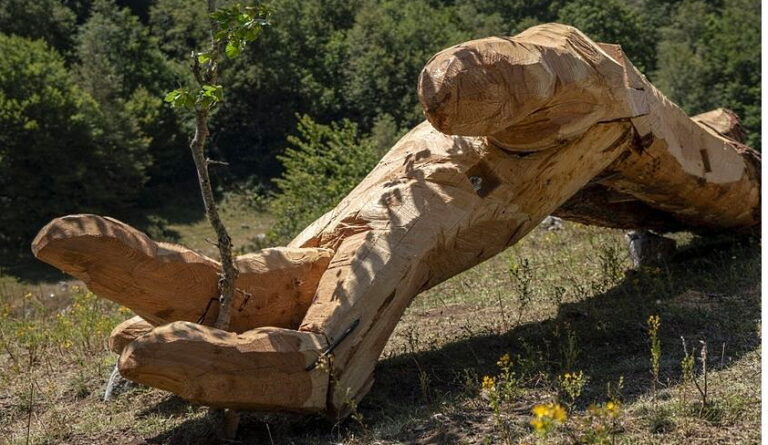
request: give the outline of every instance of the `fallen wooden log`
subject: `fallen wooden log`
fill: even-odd
[[[599,183],[621,193],[630,195],[652,207],[667,213],[690,230],[711,231],[726,229],[751,230],[759,223],[759,154],[717,131],[727,129],[723,134],[733,134],[737,126],[727,112],[716,112],[698,119],[703,125],[694,121],[661,94],[626,58],[618,45],[595,44],[574,28],[551,24],[534,27],[512,38],[489,38],[464,43],[443,51],[431,59],[420,78],[419,91],[427,118],[439,130],[449,134],[488,137],[489,142],[513,153],[530,153],[554,148],[583,134],[585,130],[600,122],[626,121],[631,123],[635,141],[627,146],[617,161],[601,174]]]
[[[294,330],[268,327],[253,329],[240,335],[189,322],[175,322],[154,329],[127,345],[118,363],[121,374],[128,379],[173,392],[188,400],[212,406],[240,409],[303,412],[317,412],[325,410],[328,381],[328,369],[318,368],[307,370],[320,356],[326,345],[322,336]]]
[[[108,346],[111,351],[119,355],[127,345],[140,336],[151,331],[155,326],[139,316],[135,316],[117,325],[110,334],[108,342]]]
[[[44,227],[32,243],[33,253],[39,258],[82,280],[94,293],[131,309],[150,323],[158,325],[180,320],[212,324],[218,313],[218,305],[215,300],[220,267],[218,262],[182,246],[152,241],[147,235],[115,219],[85,214],[57,218]],[[235,262],[240,272],[236,285],[236,291],[230,328],[235,333],[262,326],[297,328],[310,303],[320,277],[333,253],[326,249],[297,249],[279,247],[237,257]]]
[[[97,294],[131,306],[153,323],[170,323],[138,336],[121,350],[120,373],[134,381],[169,390],[195,402],[229,408],[307,412],[342,416],[370,390],[376,361],[404,310],[418,293],[493,256],[521,239],[551,213],[592,224],[663,231],[755,230],[759,222],[759,155],[728,137],[737,126],[719,113],[693,121],[667,100],[627,61],[617,46],[594,43],[574,28],[553,24],[534,27],[515,37],[476,40],[442,51],[427,64],[419,80],[419,92],[428,120],[406,134],[367,176],[339,205],[309,226],[278,254],[305,252],[310,256],[292,270],[293,261],[276,264],[260,253],[265,269],[242,289],[276,289],[278,298],[243,319],[239,335],[192,323],[215,291],[214,277],[205,279],[203,292],[186,282],[187,277],[216,276],[216,263],[180,247],[173,249],[155,244],[118,223],[79,216],[62,218],[43,230],[32,246],[38,257],[86,281]],[[261,326],[279,321],[294,329],[299,318],[298,330]],[[163,279],[134,273],[135,268],[157,272]],[[311,303],[294,304],[299,295],[312,294]],[[287,314],[280,312],[282,296],[289,300]],[[124,329],[115,334],[116,342],[131,335]],[[167,274],[169,257],[177,273]],[[119,288],[109,281],[117,275]],[[303,283],[290,288],[291,279]],[[80,223],[92,229],[72,228]]]

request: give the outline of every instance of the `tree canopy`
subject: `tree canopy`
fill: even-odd
[[[109,133],[108,119],[98,103],[80,86],[60,55],[44,41],[0,34],[0,51],[4,55],[0,60],[0,224],[3,228],[0,239],[3,245],[25,248],[42,223],[55,216],[73,212],[116,210],[129,206],[136,200],[147,178],[146,174],[149,158],[141,146],[123,144]]]
[[[630,58],[661,90],[691,114],[722,106],[735,110],[743,120],[751,146],[760,147],[760,3],[756,0],[532,0],[269,0],[274,16],[261,37],[223,70],[227,98],[213,116],[210,155],[231,165],[214,173],[231,182],[252,181],[285,191],[291,182],[284,175],[296,170],[291,153],[313,134],[328,134],[311,144],[326,144],[336,132],[343,143],[380,155],[397,136],[423,119],[417,98],[416,85],[419,71],[435,52],[461,41],[493,35],[512,35],[538,23],[556,21],[574,25],[596,40],[621,44]],[[206,0],[0,0],[0,36],[4,53],[0,83],[0,169],[1,242],[15,244],[25,239],[51,216],[73,211],[102,212],[154,204],[159,190],[173,190],[195,181],[188,153],[189,116],[174,114],[162,99],[165,92],[189,83],[189,54],[207,38]]]

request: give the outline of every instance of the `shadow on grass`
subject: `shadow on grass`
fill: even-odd
[[[159,415],[167,417],[171,417],[181,415],[186,413],[190,404],[176,395],[173,395],[166,398],[154,405],[147,407],[136,415],[138,417],[143,418],[152,415]]]
[[[592,297],[561,305],[556,318],[517,326],[502,334],[475,336],[434,349],[402,355],[381,361],[376,371],[376,383],[359,407],[367,428],[375,429],[387,422],[405,426],[411,418],[425,423],[444,406],[476,395],[477,388],[467,390],[466,376],[497,375],[496,360],[508,352],[516,366],[526,366],[531,371],[553,375],[570,370],[581,370],[591,379],[582,400],[588,402],[605,400],[605,384],[623,376],[625,380],[624,398],[629,403],[650,391],[649,350],[646,321],[650,315],[658,314],[662,321],[660,336],[662,344],[661,382],[672,383],[679,380],[679,363],[683,355],[680,337],[684,335],[690,345],[706,339],[714,368],[725,367],[759,346],[758,328],[760,313],[760,246],[754,239],[731,240],[726,244],[721,240],[692,242],[662,268],[628,273],[620,283]],[[275,443],[326,443],[339,440],[345,431],[366,432],[349,419],[340,426],[320,418],[250,415],[243,418],[238,439],[246,443],[270,443],[270,437],[281,439]],[[189,441],[192,434],[199,434],[200,420],[194,419],[151,439],[150,443],[204,443]],[[570,369],[564,367],[567,332],[572,333],[578,352]],[[433,443],[455,443],[458,439],[446,431],[437,431]],[[408,431],[398,430],[391,433],[400,441],[412,440]],[[428,376],[427,395],[422,378]]]

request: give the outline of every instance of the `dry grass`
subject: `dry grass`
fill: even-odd
[[[700,239],[684,234],[676,236],[681,245],[678,255],[661,268],[625,273],[629,266],[621,232],[568,224],[560,232],[538,229],[513,248],[419,296],[402,319],[384,352],[372,391],[360,405],[357,417],[337,425],[319,418],[264,415],[245,416],[238,439],[245,443],[306,444],[468,443],[588,443],[597,426],[588,423],[588,405],[609,400],[606,384],[624,380],[621,398],[621,415],[611,423],[607,443],[670,444],[746,444],[759,442],[760,370],[759,328],[760,274],[759,244],[754,240]],[[132,388],[107,404],[100,399],[115,359],[103,345],[110,327],[131,315],[115,305],[55,282],[33,284],[6,276],[0,282],[0,443],[51,443],[149,443],[188,444],[216,442],[207,408],[192,406],[171,395],[149,388]],[[579,370],[588,380],[565,422],[546,437],[536,436],[529,425],[533,405],[566,400],[557,377]],[[704,339],[709,347],[708,404],[703,407],[693,383],[682,384],[680,361],[683,357],[681,335],[693,346]],[[481,387],[482,376],[499,376],[498,358],[508,352],[515,381],[496,408]],[[269,225],[269,218],[251,218],[244,206],[231,206],[225,217],[241,245]],[[646,321],[654,313],[660,316],[661,361],[657,397],[651,391],[650,355]],[[214,249],[205,242],[206,222],[189,217],[184,224],[169,224],[180,242],[212,254]]]

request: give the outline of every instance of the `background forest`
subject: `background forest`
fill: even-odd
[[[760,240],[756,236],[672,234],[679,249],[658,267],[632,267],[623,230],[552,221],[538,226],[517,245],[419,295],[401,318],[380,359],[371,391],[345,422],[257,413],[243,414],[238,443],[371,445],[376,444],[630,444],[635,445],[758,444],[761,432]],[[190,84],[190,54],[207,46],[206,0],[0,0],[0,444],[216,444],[219,421],[210,411],[164,391],[123,381],[105,402],[105,386],[118,358],[105,345],[115,325],[134,315],[131,310],[95,296],[79,282],[30,257],[30,241],[52,217],[84,212],[113,216],[147,232],[153,239],[176,242],[215,259],[214,235],[205,217],[189,146],[194,116],[173,110],[163,99],[169,91]],[[212,117],[208,156],[229,165],[211,165],[216,198],[238,254],[287,241],[314,218],[335,205],[366,174],[399,137],[423,119],[416,92],[418,73],[434,52],[472,38],[515,34],[538,23],[555,21],[575,25],[596,41],[620,43],[638,68],[671,99],[693,114],[724,106],[739,113],[750,145],[760,150],[760,4],[759,0],[273,0],[271,23],[243,54],[222,66],[224,98]],[[546,411],[557,401],[568,413]],[[219,6],[253,0],[217,0]]]
[[[312,219],[335,204],[403,133],[423,119],[416,92],[417,75],[429,57],[440,49],[472,38],[515,34],[537,23],[553,21],[575,25],[597,41],[621,43],[633,61],[665,94],[692,114],[723,106],[740,114],[751,145],[760,149],[760,3],[756,0],[535,0],[271,0],[274,13],[270,25],[246,54],[223,68],[227,97],[213,118],[210,158],[228,162],[230,167],[213,167],[218,191],[244,188],[254,203],[270,207],[276,222],[268,236],[270,242],[283,242]],[[163,101],[164,93],[189,82],[189,53],[205,45],[207,22],[204,0],[0,0],[0,199],[0,257],[8,264],[28,254],[30,239],[50,218],[79,211],[113,215],[163,238],[165,222],[161,216],[143,220],[138,216],[171,200],[197,196],[196,178],[188,148],[192,116],[178,115]]]

